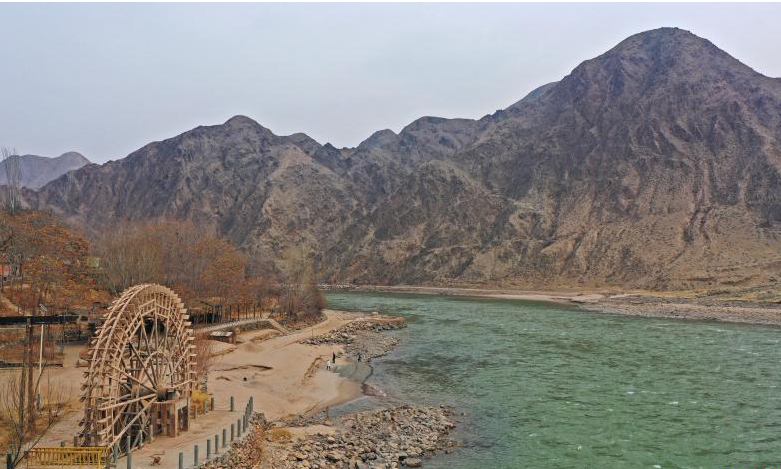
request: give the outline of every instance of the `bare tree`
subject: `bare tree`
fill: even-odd
[[[213,348],[212,343],[209,339],[206,333],[201,333],[195,332],[194,348],[193,353],[195,353],[195,369],[199,387],[205,391],[206,383],[208,376],[208,372],[214,362]]]
[[[285,257],[285,281],[282,296],[282,308],[290,320],[306,319],[318,316],[325,306],[325,299],[317,285],[317,273],[316,264],[312,254],[307,254],[297,249],[291,249]]]
[[[24,398],[24,376],[20,379],[9,378],[0,382],[0,429],[4,434],[2,435],[12,459],[12,467],[17,467],[24,458],[27,451],[36,445],[47,431],[62,418],[68,403],[69,390],[63,387],[63,383],[52,383],[47,372],[46,379],[42,382],[43,375],[39,375],[34,385],[38,398],[36,405],[28,406]],[[28,415],[31,408],[33,415]]]
[[[19,208],[21,198],[20,193],[21,172],[20,159],[15,149],[10,149],[3,146],[0,150],[1,161],[6,177],[6,184],[8,192],[8,210],[12,213]]]

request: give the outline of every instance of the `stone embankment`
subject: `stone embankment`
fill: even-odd
[[[243,438],[231,444],[230,449],[225,453],[199,466],[198,469],[246,469],[259,467],[263,461],[265,456],[263,451],[265,434],[268,424],[262,413],[254,413],[250,420],[249,433]]]
[[[406,322],[401,318],[389,318],[377,316],[372,318],[356,320],[328,333],[303,340],[302,343],[310,345],[342,345],[346,355],[354,360],[359,357],[364,360],[369,360],[384,355],[394,348],[398,342],[396,338],[383,335],[382,332],[406,328]]]
[[[341,419],[334,434],[316,433],[287,444],[287,459],[279,462],[280,467],[291,469],[391,469],[407,467],[421,467],[427,458],[439,451],[449,451],[458,444],[446,438],[455,426],[451,419],[452,411],[445,407],[418,407],[403,406],[395,408],[367,411],[346,416]]]

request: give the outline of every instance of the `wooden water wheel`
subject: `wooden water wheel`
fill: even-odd
[[[192,329],[182,302],[172,290],[156,284],[143,284],[128,288],[112,304],[103,324],[92,339],[89,350],[89,366],[82,389],[84,416],[80,423],[80,439],[83,446],[106,446],[120,454],[140,446],[161,434],[177,434],[179,430],[186,430],[189,419],[189,403],[195,379],[195,358]]]

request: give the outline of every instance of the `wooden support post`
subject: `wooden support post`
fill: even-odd
[[[231,437],[230,441],[233,442],[235,438],[235,424],[231,423]]]
[[[215,455],[219,454],[220,444],[219,436],[220,435],[216,434],[214,436],[214,443]]]
[[[199,464],[198,445],[194,445],[193,456],[194,463],[194,467],[197,467]]]
[[[232,395],[230,398],[230,412],[233,412],[234,410],[234,398]]]
[[[127,438],[127,442],[126,463],[126,469],[132,469],[132,459],[131,442],[131,438],[129,435]]]
[[[178,469],[184,469],[184,457],[183,452],[179,452],[178,457]]]
[[[223,428],[222,433],[222,447],[225,448],[226,448],[227,443],[226,434],[226,430],[227,429]]]
[[[206,460],[208,461],[211,457],[211,439],[207,438],[207,439]]]

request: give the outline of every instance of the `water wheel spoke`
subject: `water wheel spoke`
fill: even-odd
[[[110,368],[133,381],[137,384],[146,388],[153,394],[156,390],[151,386],[145,383],[125,370],[110,364],[109,363]]]
[[[150,373],[148,369],[144,365],[145,361],[132,345],[132,343],[129,343],[131,350],[135,355],[138,361],[138,365],[142,368],[141,369],[150,381],[152,385],[156,388],[157,386],[156,381]]]
[[[156,393],[148,393],[141,396],[136,397],[132,397],[126,400],[121,400],[112,404],[98,407],[98,410],[105,411],[109,410],[126,405],[128,405],[145,400],[152,399],[156,397]]]

